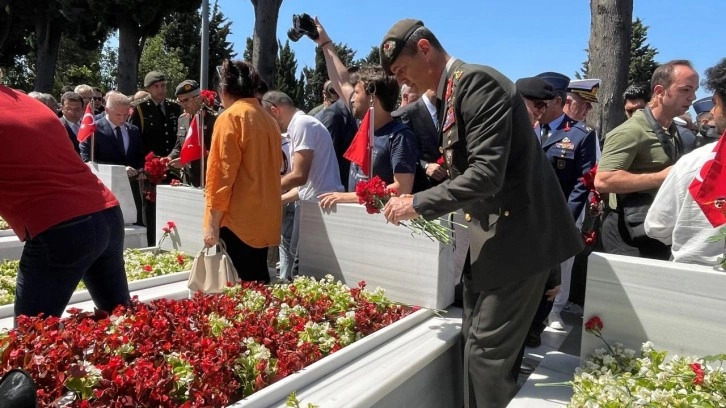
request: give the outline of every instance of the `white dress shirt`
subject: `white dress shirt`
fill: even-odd
[[[687,189],[704,164],[713,157],[714,143],[701,147],[684,156],[672,167],[670,172],[661,186],[647,215],[644,226],[647,235],[664,243],[672,245],[672,250],[673,261],[677,262],[699,264],[713,266],[717,264],[719,257],[723,255],[725,247],[723,241],[713,243],[707,242],[708,238],[718,234],[718,228],[713,227]]]

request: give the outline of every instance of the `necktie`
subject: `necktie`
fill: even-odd
[[[157,105],[158,109],[161,114],[161,115],[165,117],[165,108],[163,102]]]
[[[73,123],[72,125],[72,129],[75,135],[77,135],[79,131],[80,127],[81,126],[77,123]]]
[[[125,149],[121,129],[118,125],[115,129],[115,133],[116,139],[118,146],[120,146],[121,150],[125,155]]]
[[[541,145],[545,144],[548,138],[550,132],[550,128],[548,124],[543,124],[541,127],[541,135],[540,137]]]

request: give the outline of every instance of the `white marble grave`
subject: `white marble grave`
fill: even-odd
[[[622,343],[627,347],[638,350],[644,341],[652,341],[657,349],[667,350],[670,354],[703,356],[726,352],[726,273],[704,266],[598,253],[592,253],[589,258],[584,317],[584,322],[597,314],[604,323],[603,336],[609,341]],[[585,357],[603,344],[595,336],[583,333],[581,351],[581,357]]]
[[[322,408],[388,408],[409,407],[426,408],[463,407],[463,371],[460,350],[461,309],[451,307],[443,317],[433,316],[430,311],[422,310],[347,347],[231,406],[231,408],[286,408],[285,399],[294,390],[302,407],[310,403]]]
[[[179,250],[190,254],[197,254],[203,247],[203,218],[205,206],[204,190],[195,187],[158,185],[156,196],[156,223],[157,227],[156,242],[159,241],[161,228],[169,221],[174,221],[178,233],[174,235]],[[166,239],[162,245],[162,249],[169,250],[173,249],[173,239]]]
[[[316,201],[300,201],[301,218],[299,252],[300,253],[300,274],[321,277],[330,274],[349,285],[365,280],[369,288],[382,287],[390,299],[403,303],[443,309],[453,303],[455,282],[453,271],[453,247],[442,245],[423,236],[412,236],[408,228],[387,224],[383,214],[368,214],[361,204],[339,204],[332,210],[322,210]]]
[[[87,164],[92,171],[114,194],[119,201],[124,218],[124,224],[135,224],[137,220],[137,212],[128,175],[124,166],[116,165],[101,164],[90,162]]]

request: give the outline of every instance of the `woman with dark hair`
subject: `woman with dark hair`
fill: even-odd
[[[254,96],[260,85],[260,78],[252,65],[246,62],[225,60],[220,71],[219,94],[225,111],[218,116],[215,124],[207,167],[206,203],[204,239],[206,247],[217,245],[221,239],[224,243],[240,278],[245,281],[258,281],[271,282],[267,267],[267,247],[277,245],[280,239],[281,217],[280,169],[281,165],[281,139],[278,125]]]

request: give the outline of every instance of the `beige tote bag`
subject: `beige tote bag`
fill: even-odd
[[[201,250],[195,258],[193,263],[188,282],[188,287],[192,296],[194,292],[200,291],[206,294],[210,294],[221,293],[226,286],[227,288],[227,282],[237,283],[238,277],[236,270],[227,252],[223,241],[220,240],[219,249],[215,254],[210,255],[207,248]]]

